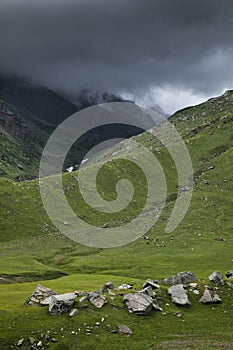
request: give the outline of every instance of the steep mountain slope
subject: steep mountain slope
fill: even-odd
[[[0,172],[1,176],[17,179],[33,178],[38,176],[38,166],[41,154],[48,138],[54,127],[38,119],[32,117],[30,114],[21,112],[17,109],[6,103],[2,100],[0,100]]]
[[[43,86],[34,85],[23,79],[18,77],[0,76],[0,98],[16,108],[21,112],[26,113],[43,121],[47,123],[57,125],[69,116],[76,112],[78,110],[77,107],[57,94],[53,91]]]
[[[19,78],[14,77],[0,77],[0,124],[1,128],[0,149],[1,160],[0,167],[0,176],[5,176],[14,179],[29,179],[38,176],[39,161],[44,147],[48,139],[52,132],[58,124],[77,111],[99,103],[112,102],[127,102],[120,97],[106,93],[101,94],[94,91],[84,90],[76,96],[64,98],[47,88],[35,86]],[[104,140],[120,137],[127,138],[142,132],[138,128],[131,126],[126,127],[119,124],[115,124],[100,128],[96,128],[90,131],[74,144],[66,159],[64,166],[64,170],[71,166],[80,164],[87,151],[97,144]],[[75,104],[69,102],[67,98],[73,99]],[[80,128],[85,128],[86,125],[80,125]]]

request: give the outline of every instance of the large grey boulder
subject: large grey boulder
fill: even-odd
[[[66,312],[69,312],[74,304],[76,297],[75,293],[65,293],[67,294],[57,295],[53,296],[51,301],[49,305],[49,314],[52,316],[58,316]]]
[[[176,284],[178,285],[171,286],[168,290],[168,294],[171,295],[172,301],[174,303],[178,305],[184,306],[191,305],[191,303],[188,298],[188,296],[184,287],[182,284]]]
[[[96,292],[92,292],[88,293],[87,298],[90,302],[93,305],[98,308],[102,308],[107,302],[107,298],[99,292],[97,290]]]
[[[43,302],[45,299],[58,294],[59,293],[57,293],[51,289],[39,284],[37,286],[30,297],[27,299],[25,304],[28,305],[43,305]]]
[[[197,282],[197,277],[192,272],[188,271],[189,272],[180,272],[175,275],[173,275],[167,278],[162,281],[160,281],[166,285],[171,286],[179,284],[186,284],[190,283]]]
[[[219,286],[223,286],[224,284],[224,277],[219,271],[215,271],[210,275],[208,276],[210,277],[208,277],[210,281],[215,283],[215,284]]]
[[[134,313],[134,314],[146,316],[147,315],[151,312],[153,305],[153,301],[151,297],[143,293],[137,292],[139,293],[130,293],[125,295],[123,300],[124,302],[127,306],[130,313]]]
[[[218,294],[215,293],[213,297],[212,296],[210,290],[206,289],[203,294],[204,295],[200,298],[199,302],[203,304],[218,304],[222,302],[222,301]]]

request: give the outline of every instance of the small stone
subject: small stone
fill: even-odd
[[[160,311],[161,312],[164,310],[157,304],[153,303],[153,305],[152,306],[155,311]]]
[[[122,333],[128,336],[132,335],[132,331],[131,330],[128,326],[124,325],[118,325],[119,334],[120,333]]]
[[[30,345],[32,345],[36,343],[36,339],[32,337],[28,337],[30,338],[28,340]]]
[[[17,346],[20,347],[22,346],[24,342],[24,338],[22,338],[17,342]]]
[[[86,301],[87,300],[87,296],[84,296],[80,298],[79,302],[82,303]]]
[[[45,336],[45,341],[47,341],[47,343],[50,339],[50,335],[47,333]]]
[[[73,317],[77,315],[78,315],[78,311],[75,307],[74,310],[73,308],[69,314],[69,317]]]
[[[42,340],[41,342],[40,340],[37,344],[37,348],[38,347],[42,348],[43,346]]]
[[[193,292],[195,295],[199,295],[201,293],[196,289],[194,290],[193,291]]]
[[[122,284],[116,289],[120,290],[124,290],[131,289],[133,288],[133,285],[131,284]]]

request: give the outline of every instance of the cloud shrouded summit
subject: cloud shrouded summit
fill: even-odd
[[[232,86],[233,68],[233,2],[228,0],[189,0],[85,0],[17,0],[2,0],[0,6],[0,41],[1,45],[0,68],[1,72],[13,72],[49,86],[69,92],[82,87],[107,90],[135,97],[140,102],[146,101],[150,104],[160,103],[165,110],[172,111],[184,105],[195,103],[210,95],[217,94]]]

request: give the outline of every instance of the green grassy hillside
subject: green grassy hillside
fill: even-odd
[[[177,190],[177,176],[175,166],[168,153],[149,132],[140,135],[135,138],[154,152],[163,168],[168,184],[168,195],[165,208],[159,220],[147,234],[149,239],[142,238],[124,247],[105,249],[90,248],[76,243],[61,235],[49,220],[42,205],[37,180],[18,182],[1,178],[1,204],[0,283],[0,310],[1,324],[0,328],[1,348],[8,349],[21,337],[27,337],[33,334],[45,333],[49,330],[57,336],[58,343],[50,345],[50,349],[101,349],[105,347],[112,349],[150,349],[165,348],[194,349],[231,348],[233,331],[232,310],[233,291],[226,285],[220,291],[224,303],[216,307],[199,305],[197,296],[193,296],[193,305],[188,309],[182,309],[182,319],[173,316],[178,307],[173,306],[164,289],[163,294],[165,314],[157,313],[144,318],[129,314],[127,310],[116,311],[109,305],[98,311],[89,308],[72,320],[65,315],[57,318],[51,318],[45,309],[31,308],[23,309],[23,302],[37,284],[32,281],[54,279],[42,283],[62,292],[78,289],[91,290],[101,287],[108,279],[117,284],[133,281],[138,284],[147,278],[161,279],[180,271],[191,270],[200,278],[199,287],[201,292],[206,284],[208,275],[216,269],[224,273],[233,268],[233,222],[232,217],[233,199],[233,92],[229,92],[224,95],[195,107],[178,112],[170,118],[182,136],[190,153],[194,170],[194,191],[190,207],[182,223],[170,234],[165,233],[166,224],[173,208]],[[115,184],[121,177],[131,179],[134,186],[135,193],[134,202],[119,214],[108,214],[98,215],[82,201],[76,179],[77,173],[64,174],[64,187],[68,200],[80,217],[98,226],[105,224],[115,226],[128,222],[144,206],[146,184],[143,176],[132,163],[119,160],[105,165],[99,174],[97,188],[105,199],[112,200],[116,197]],[[127,324],[133,331],[133,335],[129,338],[107,332],[104,326],[95,335],[88,337],[85,332],[72,337],[71,332],[86,323],[93,324],[105,315],[112,328],[121,323]],[[117,146],[124,154],[125,148],[124,143]],[[148,215],[154,215],[152,210]]]

